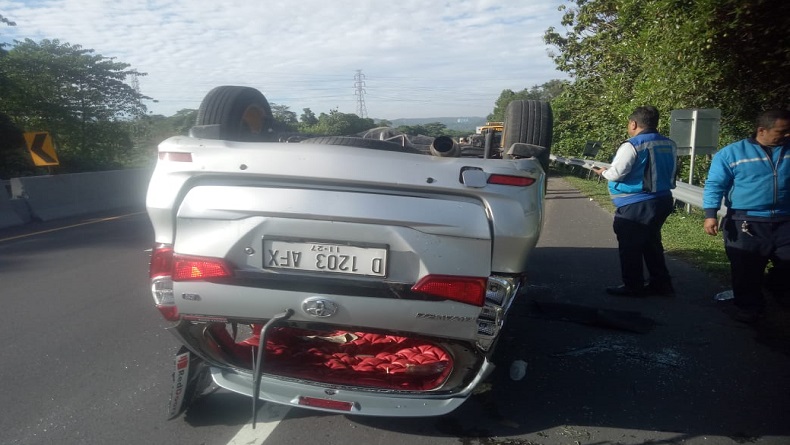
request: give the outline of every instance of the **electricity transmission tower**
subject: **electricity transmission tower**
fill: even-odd
[[[148,128],[140,118],[144,116],[142,103],[140,103],[141,107],[134,107],[138,110],[132,122],[131,135],[133,140],[136,145],[146,137],[148,132]],[[141,96],[138,75],[135,73],[131,73],[131,86],[138,98]],[[139,100],[136,97],[135,100]]]
[[[361,118],[367,118],[367,112],[364,97],[364,95],[366,92],[364,88],[365,86],[365,76],[362,72],[362,70],[358,70],[354,77],[355,82],[354,84],[355,90],[355,94],[357,97],[357,115]]]
[[[131,86],[134,91],[139,95],[140,91],[138,76],[135,72],[130,74],[131,78]]]

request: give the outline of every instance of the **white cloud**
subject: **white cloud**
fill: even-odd
[[[319,113],[335,108],[351,114],[358,110],[353,77],[359,69],[365,75],[365,104],[369,117],[393,119],[403,117],[486,116],[503,89],[522,90],[565,75],[556,71],[541,37],[549,26],[559,27],[561,13],[556,9],[563,0],[523,0],[506,2],[489,0],[447,0],[440,2],[409,0],[390,2],[370,0],[225,0],[220,2],[199,0],[0,0],[0,13],[18,26],[0,28],[3,41],[53,39],[95,50],[97,54],[126,63],[148,76],[138,78],[142,93],[159,101],[147,104],[153,113],[170,115],[183,108],[197,109],[205,93],[215,86],[234,84],[252,86],[261,90],[271,102],[287,106],[299,115],[304,107]]]

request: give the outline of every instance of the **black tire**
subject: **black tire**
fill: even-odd
[[[312,138],[301,141],[301,143],[321,144],[330,145],[340,145],[364,148],[386,151],[390,151],[417,154],[422,154],[422,152],[414,148],[401,145],[397,143],[375,139],[362,138],[358,137],[340,136],[328,136],[326,137],[320,137]]]
[[[168,419],[172,419],[178,416],[189,408],[191,404],[201,397],[206,389],[211,385],[212,381],[209,367],[203,360],[193,353],[188,350],[185,346],[181,346],[177,352],[176,356],[189,352],[190,356],[189,361],[190,370],[187,379],[183,388],[183,398],[180,406],[176,407],[174,411],[169,413]],[[175,371],[172,375],[174,382],[176,378]],[[175,394],[171,394],[171,404],[173,403],[172,398]]]
[[[503,149],[506,153],[513,143],[525,143],[545,147],[550,150],[553,136],[553,119],[552,110],[548,102],[531,100],[517,100],[509,103],[506,109],[505,114],[503,133]]]
[[[254,88],[238,86],[220,86],[213,89],[206,95],[201,104],[197,114],[196,125],[220,125],[220,139],[224,140],[244,142],[256,142],[272,140],[274,120],[269,103],[261,92]]]

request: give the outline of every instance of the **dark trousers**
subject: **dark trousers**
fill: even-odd
[[[748,221],[744,232],[743,221],[726,216],[721,223],[726,253],[730,262],[732,283],[735,305],[745,310],[760,311],[765,307],[763,289],[764,285],[778,298],[790,299],[790,221],[774,222],[764,222]],[[769,261],[772,263],[771,280],[765,283],[765,271]]]
[[[661,228],[673,209],[673,199],[670,195],[658,198],[631,204],[617,208],[614,218],[613,228],[618,241],[618,247],[623,284],[627,287],[634,289],[641,289],[644,285],[644,266],[648,269],[650,287],[663,288],[671,287],[671,281],[665,261],[664,252],[661,236]]]

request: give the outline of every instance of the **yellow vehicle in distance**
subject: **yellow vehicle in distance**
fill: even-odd
[[[485,147],[485,135],[488,133],[492,133],[492,146],[497,147],[501,147],[501,137],[504,127],[504,122],[486,122],[485,125],[476,127],[475,134],[467,138],[468,144],[474,147]]]
[[[504,122],[486,122],[485,126],[480,126],[476,128],[476,134],[483,134],[489,131],[502,132],[504,128]]]

